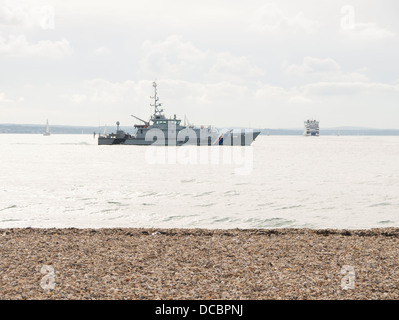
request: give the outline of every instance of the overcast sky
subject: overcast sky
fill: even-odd
[[[149,96],[153,93],[152,82],[157,79],[159,96],[167,116],[187,117],[194,125],[247,126],[265,128],[301,128],[304,120],[311,117],[320,120],[321,127],[350,126],[399,129],[399,0],[302,0],[298,1],[214,0],[158,0],[146,1],[116,0],[110,1],[94,0],[40,1],[0,0],[0,123],[44,124],[48,117],[50,124],[79,125],[113,125],[118,119],[125,127],[136,122],[130,114],[147,119],[151,113]]]

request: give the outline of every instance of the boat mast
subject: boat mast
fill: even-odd
[[[149,98],[154,99],[154,104],[150,104],[150,106],[154,107],[154,115],[160,114],[164,111],[162,109],[160,110],[157,108],[161,106],[161,103],[158,103],[159,97],[157,97],[157,84],[154,80],[153,84],[154,90],[154,96]]]

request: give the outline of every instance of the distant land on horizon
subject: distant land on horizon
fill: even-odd
[[[325,128],[326,129],[320,128],[320,135],[339,135],[346,136],[344,135],[359,136],[363,135],[378,136],[399,136],[399,129],[377,129],[360,127],[346,126],[341,127]],[[53,134],[84,134],[103,133],[105,129],[107,133],[116,132],[116,126],[78,126],[56,125],[50,125],[50,132]],[[41,134],[45,132],[45,125],[31,124],[0,124],[0,134]],[[257,128],[252,128],[255,129],[261,130],[261,135],[302,135],[304,129],[279,129]],[[133,128],[132,126],[126,127],[121,126],[121,129],[127,132],[132,132]]]

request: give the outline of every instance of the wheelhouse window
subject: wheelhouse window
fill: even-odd
[[[169,122],[171,124],[173,124],[180,125],[181,121],[182,120],[159,120],[155,121],[155,124],[167,124]]]

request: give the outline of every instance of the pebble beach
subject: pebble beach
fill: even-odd
[[[273,299],[296,300],[329,299],[399,299],[399,229],[341,230],[281,229],[267,230],[249,229],[214,230],[200,229],[24,229],[0,229],[0,299],[20,300],[53,299],[60,300],[81,299],[120,300],[124,299],[143,300],[225,300],[260,300]]]

